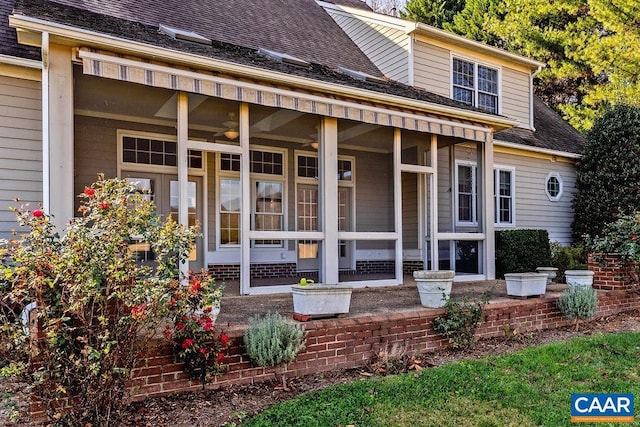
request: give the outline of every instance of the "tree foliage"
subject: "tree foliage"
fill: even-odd
[[[574,211],[574,219],[573,228],[575,236],[579,238],[587,233],[592,236],[600,235],[605,225],[614,221],[621,215],[630,214],[638,210],[640,205],[640,132],[640,108],[626,105],[618,105],[608,109],[602,117],[597,120],[588,135],[584,154],[577,168],[576,192],[573,203]]]
[[[449,23],[453,21],[454,16],[464,8],[465,0],[408,0],[406,6],[405,11],[401,12],[401,17],[419,22],[428,24],[438,28],[444,28],[445,23]]]
[[[640,64],[640,26],[638,20],[640,13],[640,3],[634,0],[504,0],[498,15],[493,17],[487,24],[487,30],[502,39],[508,49],[547,63],[548,67],[539,75],[537,92],[543,99],[563,112],[571,124],[580,130],[585,131],[591,128],[596,117],[602,114],[607,104],[636,104],[640,103],[640,84],[637,71]]]
[[[497,35],[487,30],[488,24],[491,18],[502,16],[503,14],[498,7],[498,0],[466,0],[464,7],[460,12],[455,15],[451,21],[444,23],[444,29],[448,31],[453,32],[471,39],[491,45],[501,45],[501,40]]]

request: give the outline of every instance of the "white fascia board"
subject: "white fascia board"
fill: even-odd
[[[494,145],[509,148],[551,155],[577,160],[582,158],[582,154],[573,153],[530,146],[509,142],[499,140],[494,137]]]
[[[184,64],[194,68],[213,69],[227,73],[246,76],[284,85],[311,89],[338,95],[347,96],[394,106],[412,108],[430,113],[441,114],[456,118],[475,121],[491,126],[496,130],[506,129],[517,125],[517,121],[484,113],[391,95],[292,75],[200,56],[123,39],[105,34],[20,15],[13,15],[8,18],[11,26],[37,32],[48,32],[52,35],[65,39],[99,46],[107,50],[126,51],[139,56],[153,57],[159,60]]]
[[[415,26],[413,22],[396,17],[362,9],[351,7],[344,5],[338,5],[320,0],[316,0],[316,3],[325,9],[340,12],[345,15],[356,16],[371,23],[375,23],[396,29],[402,30],[407,32],[412,31]]]
[[[423,23],[416,23],[415,28],[411,31],[420,35],[437,40],[464,47],[513,62],[529,67],[532,71],[546,66],[546,63],[535,60],[495,47],[484,44],[431,26]]]
[[[42,69],[42,61],[28,59],[7,55],[0,54],[0,63],[10,65],[27,68],[34,69]]]

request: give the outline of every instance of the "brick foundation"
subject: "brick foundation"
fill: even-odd
[[[310,277],[313,273],[298,273],[296,263],[265,263],[263,264],[250,264],[251,279],[281,278]],[[342,274],[353,275],[368,274],[395,273],[395,262],[384,260],[361,260],[356,262],[356,266],[355,270],[341,270]],[[240,274],[240,266],[232,264],[210,264],[208,268],[209,273],[219,281],[232,280],[239,280]],[[423,262],[419,262],[421,267]]]
[[[637,263],[626,261],[619,255],[613,254],[589,254],[588,259],[588,269],[594,272],[594,277],[593,288],[601,290],[623,290],[628,289],[634,285],[638,285],[638,267]]]
[[[403,261],[403,274],[408,275],[413,275],[414,270],[415,271],[419,271],[424,270],[424,262],[422,261]]]
[[[447,341],[435,333],[431,326],[433,319],[443,313],[443,309],[423,309],[361,317],[310,321],[305,324],[307,335],[306,347],[286,369],[286,374],[289,378],[338,369],[364,366],[376,351],[386,345],[401,344],[410,352],[428,353],[448,345]],[[563,317],[556,306],[557,297],[544,297],[527,300],[516,300],[489,304],[485,312],[485,316],[476,333],[477,338],[505,336],[505,328],[527,332],[562,327],[572,323]],[[144,366],[136,371],[130,388],[135,400],[165,395],[179,391],[198,390],[202,387],[198,382],[189,381],[180,364],[175,363],[170,347],[158,340],[158,348],[151,354]],[[232,343],[225,362],[228,366],[228,372],[206,387],[213,389],[232,384],[243,384],[269,381],[275,378],[274,368],[256,368],[251,366],[242,344],[243,328],[228,331]],[[635,309],[640,305],[640,293],[630,290],[598,291],[599,303],[597,318]],[[35,403],[31,407],[32,420],[43,420],[42,407]]]

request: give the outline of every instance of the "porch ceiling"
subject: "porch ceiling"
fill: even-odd
[[[289,88],[286,89],[214,75],[205,72],[184,70],[165,65],[152,64],[133,58],[124,58],[92,52],[83,48],[79,54],[83,61],[83,72],[88,75],[129,82],[165,89],[172,93],[179,90],[201,95],[294,111],[294,112],[328,116],[368,124],[392,127],[483,142],[491,140],[491,129],[474,124],[433,115],[418,111],[393,109],[380,105],[359,103],[353,100],[308,93]],[[159,94],[150,100],[142,99],[137,101],[140,112],[149,115],[155,109],[153,117],[167,100],[165,95]],[[354,135],[366,133],[370,131],[362,127],[352,131]],[[287,118],[281,117],[280,121],[286,124]],[[102,95],[110,96],[106,89]],[[266,121],[259,126],[267,126]],[[142,105],[148,101],[150,105]]]

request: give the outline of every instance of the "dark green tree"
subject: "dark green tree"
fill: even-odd
[[[401,17],[423,23],[431,25],[438,28],[444,28],[445,23],[452,23],[454,18],[465,6],[465,0],[408,0],[406,6],[405,11],[401,12]]]
[[[615,221],[620,214],[627,214],[640,210],[640,108],[626,105],[617,105],[606,110],[605,114],[597,120],[588,134],[584,155],[578,165],[577,172],[576,192],[573,203],[574,209],[573,231],[577,239],[586,234],[595,236],[600,234],[605,224]]]
[[[494,33],[488,30],[488,22],[493,17],[498,17],[504,15],[499,11],[498,4],[498,0],[466,0],[464,7],[461,11],[454,16],[453,21],[444,23],[444,29],[466,37],[475,40],[491,45],[501,45],[501,39]]]

